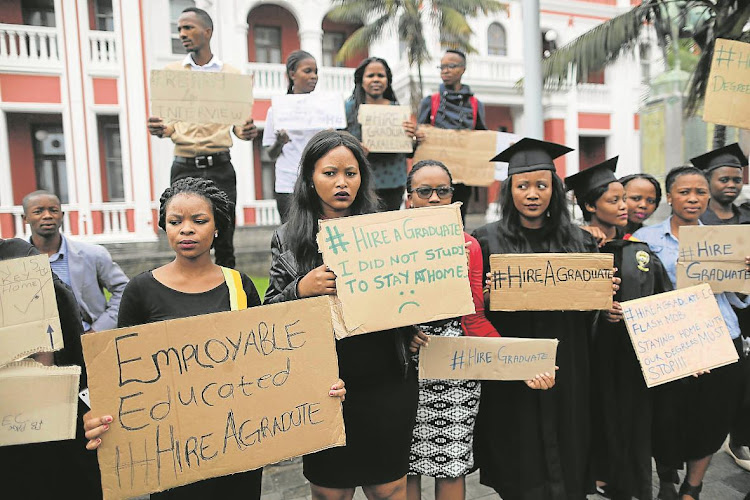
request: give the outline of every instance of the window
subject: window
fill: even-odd
[[[35,175],[38,189],[48,191],[56,194],[63,204],[68,202],[67,177],[65,155],[65,141],[61,124],[46,124],[32,126],[34,154]]]
[[[646,43],[642,43],[639,47],[640,62],[641,72],[641,80],[643,84],[649,84],[651,77],[651,47]]]
[[[113,9],[111,0],[95,0],[94,5],[94,10],[96,25],[96,30],[101,31],[114,31]]]
[[[107,116],[103,115],[98,117],[101,150],[100,152],[102,184],[102,196],[105,201],[125,201],[122,164],[119,123],[118,116]]]
[[[322,45],[322,62],[323,66],[331,66],[344,67],[344,62],[336,62],[336,56],[343,45],[346,38],[345,33],[331,32],[326,32],[323,34]]]
[[[170,0],[170,28],[172,48],[172,54],[186,54],[177,31],[177,26],[178,20],[183,10],[188,7],[194,7],[196,3],[192,0]]]
[[[25,25],[51,27],[56,27],[54,5],[54,0],[21,0],[22,19]]]
[[[581,136],[579,139],[579,165],[581,171],[589,168],[606,160],[606,137],[588,136]]]
[[[254,29],[254,36],[256,51],[256,61],[263,63],[272,63],[279,64],[282,62],[281,47],[281,27],[257,26]]]
[[[507,42],[505,29],[498,23],[492,23],[488,29],[488,55],[507,56]]]

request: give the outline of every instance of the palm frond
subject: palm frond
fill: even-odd
[[[356,30],[344,43],[337,54],[336,61],[343,61],[368,48],[370,44],[380,37],[385,26],[389,23],[391,18],[387,15],[383,15],[372,22]]]

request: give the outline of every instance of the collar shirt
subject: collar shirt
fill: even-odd
[[[190,66],[192,71],[215,72],[221,72],[223,66],[223,62],[219,58],[214,55],[209,62],[202,66],[198,65],[193,59],[191,53],[188,53],[183,61],[183,66]]]
[[[61,233],[61,244],[57,252],[49,256],[50,266],[53,272],[55,272],[61,280],[69,286],[71,285],[68,256],[68,245],[65,237]]]
[[[676,288],[676,265],[679,254],[679,242],[671,230],[671,216],[659,224],[641,228],[633,234],[633,237],[648,244],[652,252],[658,256],[665,268],[674,287]],[[750,296],[744,302],[739,299],[735,293],[726,292],[714,294],[732,339],[738,338],[740,334],[740,329],[737,316],[732,307],[743,308],[747,307]],[[700,226],[704,224],[699,221]]]

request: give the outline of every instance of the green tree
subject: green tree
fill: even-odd
[[[666,57],[682,40],[689,39],[699,48],[699,57],[691,69],[691,76],[687,90],[686,115],[695,114],[705,95],[716,38],[750,41],[748,22],[750,18],[750,0],[644,0],[640,5],[596,27],[557,50],[543,62],[543,77],[548,84],[559,84],[568,79],[568,68],[573,65],[577,79],[581,80],[591,71],[599,71],[623,54],[633,49],[639,40],[642,30],[652,27],[656,34],[656,38],[667,60],[679,69],[683,57]],[[725,127],[715,126],[714,148],[724,145]]]
[[[418,85],[412,80],[410,71],[409,78],[411,90],[412,107],[416,107],[421,99],[423,92],[422,64],[430,60],[429,48],[424,35],[424,28],[430,25],[438,28],[444,46],[461,50],[467,53],[475,53],[476,49],[468,42],[473,32],[466,18],[505,10],[505,6],[496,0],[334,0],[334,8],[327,16],[334,22],[359,23],[364,24],[348,38],[338,53],[337,60],[342,61],[367,47],[382,36],[387,36],[386,29],[395,22],[399,38],[404,44],[410,69],[416,65],[418,74]]]

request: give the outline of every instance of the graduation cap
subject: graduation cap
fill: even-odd
[[[570,176],[565,179],[566,188],[574,191],[576,197],[580,200],[585,198],[588,193],[597,188],[618,180],[614,173],[615,172],[619,156],[616,156],[580,172]]]
[[[707,173],[716,168],[726,166],[740,168],[748,165],[748,159],[743,153],[738,143],[734,143],[693,158],[690,160],[694,166]]]
[[[529,138],[523,138],[491,159],[490,161],[508,162],[508,176],[512,175],[522,173],[540,170],[546,170],[555,171],[553,160],[573,150],[563,145]]]

